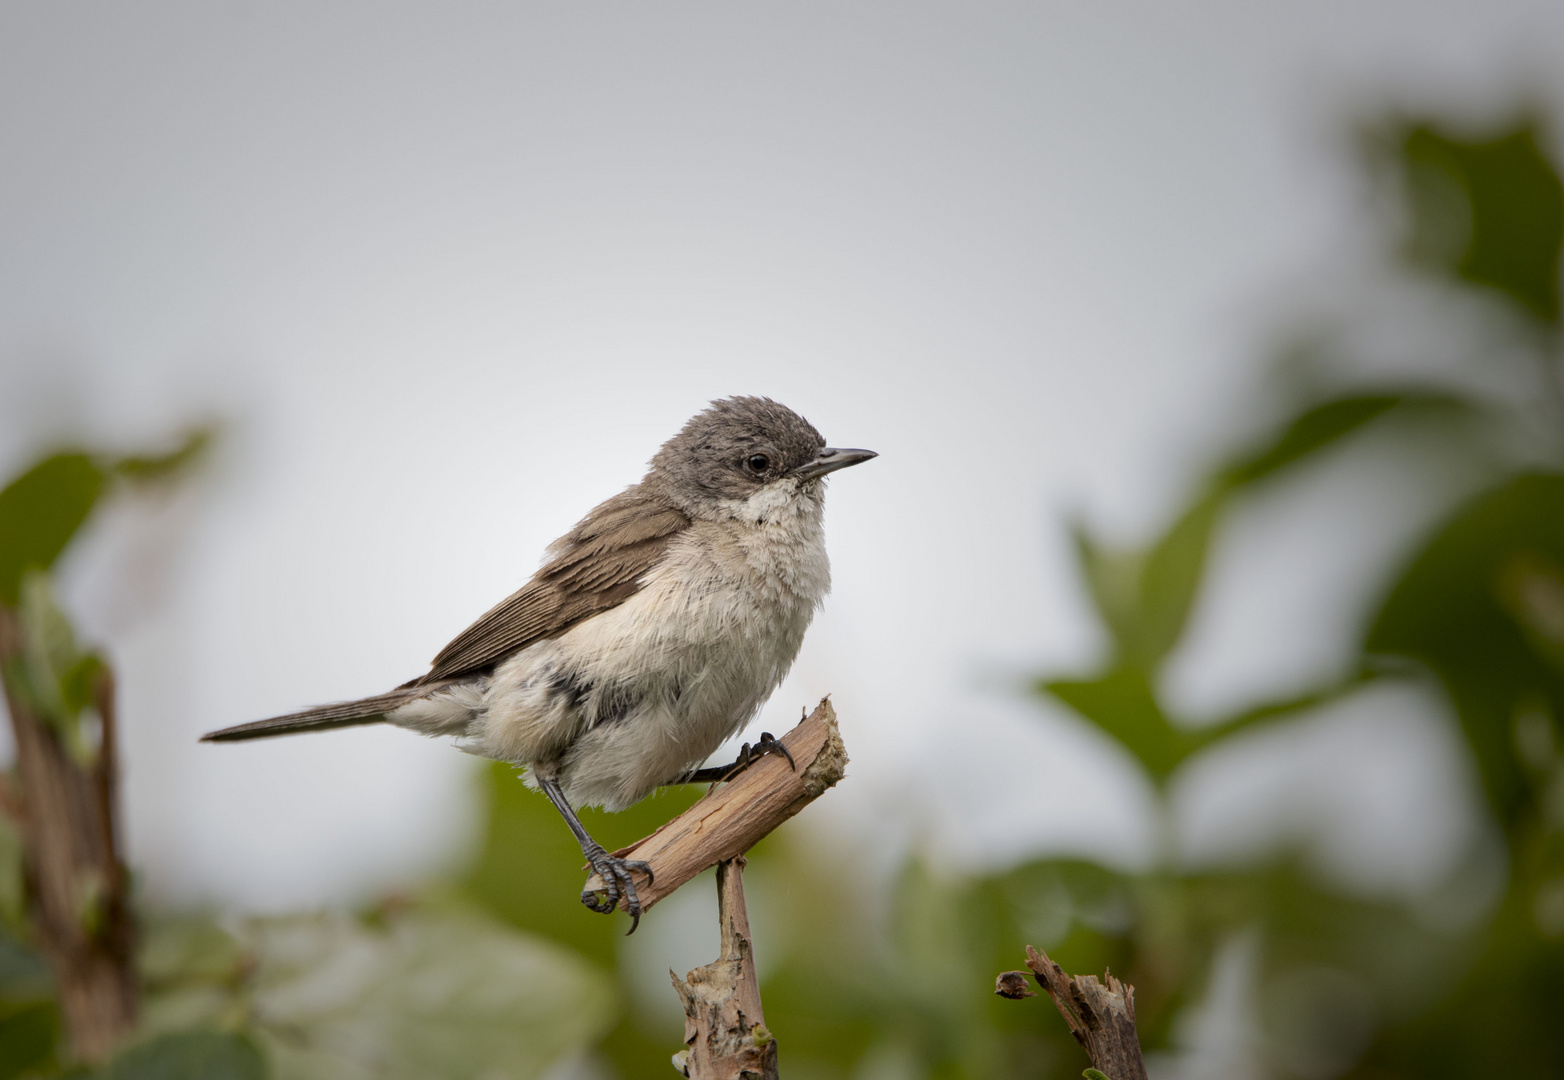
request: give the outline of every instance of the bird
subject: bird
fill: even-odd
[[[582,903],[594,912],[611,913],[623,898],[635,930],[642,912],[633,872],[652,875],[646,863],[612,856],[587,833],[575,811],[584,805],[623,810],[666,784],[724,779],[762,754],[788,752],[767,732],[730,767],[698,768],[721,744],[746,726],[788,672],[831,583],[823,529],[824,480],[832,473],[879,456],[871,450],[829,447],[815,427],[795,411],[767,397],[737,396],[713,401],[659,448],[641,480],[601,503],[549,547],[535,575],[442,648],[426,673],[382,694],[210,731],[201,741],[221,743],[383,722],[429,736],[452,736],[463,751],[515,765],[557,807],[607,894],[583,891]]]

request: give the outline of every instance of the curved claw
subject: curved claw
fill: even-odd
[[[767,754],[776,754],[785,758],[794,772],[798,770],[796,762],[786,745],[768,732],[764,732],[755,744],[743,744],[734,762],[728,766],[692,768],[669,783],[721,783],[730,780]]]
[[[606,895],[600,900],[593,890],[583,890],[581,897],[582,904],[595,913],[610,914],[616,909],[622,895],[626,903],[626,909],[632,918],[632,925],[627,934],[633,934],[638,926],[642,910],[631,870],[646,874],[649,886],[655,879],[649,863],[638,860],[626,860],[608,854],[600,848],[596,852],[588,852],[588,860],[603,882]]]
[[[782,741],[777,739],[769,732],[761,732],[756,749],[756,756],[769,753],[774,754],[779,754],[787,760],[791,769],[795,772],[797,771],[796,762],[788,749]]]

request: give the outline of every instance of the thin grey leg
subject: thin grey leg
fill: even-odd
[[[622,894],[625,898],[627,910],[632,917],[632,926],[626,934],[633,933],[638,926],[641,908],[631,871],[635,870],[646,874],[649,884],[653,877],[650,865],[643,861],[621,859],[611,855],[589,835],[565,797],[557,779],[537,777],[539,785],[563,817],[581,847],[583,854],[604,883],[607,895],[601,902],[592,891],[582,890],[581,902],[592,911],[607,914],[615,910]]]

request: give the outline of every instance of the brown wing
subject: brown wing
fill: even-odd
[[[680,510],[636,485],[600,505],[550,548],[551,560],[523,587],[489,611],[447,645],[433,661],[432,671],[415,682],[419,684],[488,669],[502,658],[537,641],[559,635],[586,618],[618,605],[639,590],[643,576],[661,560],[672,538],[691,523]]]

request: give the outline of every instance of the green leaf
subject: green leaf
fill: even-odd
[[[1099,1070],[1089,1067],[1083,1071],[1082,1076],[1087,1080],[1109,1080],[1111,1079]]]
[[[79,722],[82,712],[92,703],[94,686],[103,665],[99,656],[81,651],[67,617],[54,600],[47,574],[31,567],[23,576],[18,615],[21,632],[21,652],[5,672],[8,684],[58,735],[77,761],[85,763],[93,756]]]
[[[1263,478],[1314,453],[1381,416],[1392,408],[1408,399],[1408,395],[1399,393],[1381,393],[1348,396],[1317,404],[1306,409],[1291,421],[1269,445],[1232,465],[1225,472],[1225,479],[1232,484],[1247,484]]]
[[[12,931],[0,932],[0,1000],[15,1003],[30,1000],[39,1000],[49,997],[53,992],[54,985],[52,973],[45,959],[24,943],[27,933],[25,928],[19,927]]]
[[[207,453],[215,436],[215,428],[203,427],[188,432],[178,448],[168,453],[160,455],[137,455],[124,457],[112,463],[110,467],[115,474],[136,481],[148,481],[169,478],[191,467]]]
[[[1042,683],[1040,688],[1070,707],[1123,744],[1158,782],[1164,781],[1192,747],[1190,739],[1171,725],[1159,706],[1147,675],[1135,667],[1120,667],[1099,678],[1091,680],[1055,680]]]
[[[100,466],[84,453],[70,451],[45,458],[0,490],[0,603],[13,606],[18,603],[23,573],[30,568],[48,570],[88,516],[104,490],[106,475]]]
[[[1564,566],[1535,550],[1512,555],[1500,568],[1497,583],[1497,595],[1501,604],[1520,628],[1533,651],[1553,665],[1555,669],[1564,675]]]
[[[1269,443],[1232,463],[1221,474],[1221,483],[1238,486],[1261,480],[1325,448],[1394,410],[1442,414],[1446,416],[1472,412],[1473,404],[1466,399],[1452,394],[1416,389],[1391,389],[1378,392],[1354,394],[1319,402],[1306,408],[1291,420]]]
[[[1148,663],[1160,661],[1178,643],[1202,580],[1211,536],[1225,506],[1225,491],[1214,489],[1194,503],[1149,552],[1145,561],[1140,580],[1140,619],[1133,652],[1127,654]]]
[[[1097,542],[1081,523],[1071,527],[1077,558],[1097,612],[1114,640],[1116,663],[1154,669],[1178,643],[1199,592],[1212,537],[1233,489],[1273,475],[1334,443],[1398,407],[1466,408],[1464,401],[1449,395],[1411,389],[1347,396],[1315,404],[1297,415],[1267,444],[1224,469],[1151,547],[1140,551],[1114,551]]]
[[[265,1062],[255,1044],[242,1035],[209,1031],[190,1031],[164,1035],[133,1047],[119,1054],[105,1070],[104,1080],[265,1080],[267,1073]]]
[[[1427,963],[1422,995],[1384,996],[1382,1000],[1415,1004],[1368,1055],[1359,1075],[1389,1075],[1434,1080],[1461,1080],[1493,1071],[1495,1046],[1505,1047],[1500,1073],[1508,1077],[1549,1078],[1564,1076],[1564,1041],[1558,1037],[1558,1004],[1564,994],[1564,941],[1555,934],[1540,933],[1531,915],[1531,897],[1516,885],[1526,874],[1520,866],[1509,892],[1483,929],[1478,956],[1452,956],[1456,964]]]
[[[1410,216],[1407,256],[1477,285],[1496,289],[1545,322],[1556,324],[1560,315],[1559,262],[1564,245],[1564,187],[1555,168],[1538,144],[1539,122],[1524,118],[1506,130],[1487,138],[1461,138],[1430,124],[1411,125],[1401,135],[1401,158]]]
[[[1095,542],[1083,525],[1072,529],[1078,557],[1089,590],[1099,614],[1113,638],[1117,663],[1152,668],[1170,651],[1180,638],[1199,587],[1213,530],[1224,506],[1224,492],[1215,488],[1193,504],[1154,545],[1144,551],[1112,551]]]
[[[1110,550],[1096,541],[1083,523],[1077,522],[1070,529],[1081,571],[1098,614],[1114,640],[1116,650],[1121,656],[1126,650],[1126,643],[1134,638],[1139,615],[1139,585],[1144,558],[1139,552]]]
[[[27,569],[49,570],[105,493],[108,480],[115,477],[139,481],[171,477],[203,457],[214,436],[211,427],[192,431],[173,452],[161,455],[128,456],[105,465],[83,451],[60,452],[42,459],[0,491],[0,604],[17,605],[23,576]]]
[[[153,990],[168,986],[206,982],[218,984],[235,982],[248,961],[238,940],[211,918],[199,915],[143,921],[136,961],[138,974],[144,986]]]
[[[1421,662],[1438,675],[1451,694],[1465,734],[1475,754],[1487,795],[1502,823],[1512,826],[1534,796],[1513,736],[1517,715],[1540,706],[1551,718],[1557,742],[1559,717],[1564,716],[1564,674],[1538,638],[1560,593],[1548,590],[1546,576],[1536,578],[1536,567],[1564,567],[1564,474],[1535,474],[1514,479],[1471,500],[1449,519],[1405,568],[1373,622],[1365,644],[1367,653],[1405,656]],[[1527,603],[1541,606],[1528,616],[1522,611]],[[1528,601],[1519,594],[1530,587],[1536,593]]]
[[[58,1010],[52,1001],[31,1001],[16,1003],[0,1000],[0,1080],[14,1080],[19,1077],[49,1075],[55,1068],[55,1050],[60,1038]]]
[[[1216,741],[1256,724],[1284,719],[1335,701],[1365,686],[1376,676],[1367,670],[1305,693],[1259,704],[1212,723],[1193,728],[1176,725],[1162,710],[1148,676],[1141,669],[1121,666],[1094,680],[1044,680],[1039,687],[1121,742],[1159,783],[1164,780],[1190,755]]]
[[[1315,709],[1340,699],[1366,686],[1378,676],[1370,670],[1363,670],[1319,688],[1284,698],[1258,704],[1191,731],[1189,736],[1203,745],[1257,724],[1282,719]]]
[[[430,1077],[481,1077],[496,1080],[531,1080],[567,1054],[591,1045],[612,1023],[616,995],[604,975],[572,952],[507,927],[468,908],[424,906],[389,910],[372,924],[340,915],[259,920],[246,936],[256,962],[250,979],[252,1020],[279,1074],[298,1080],[423,1080]]]

